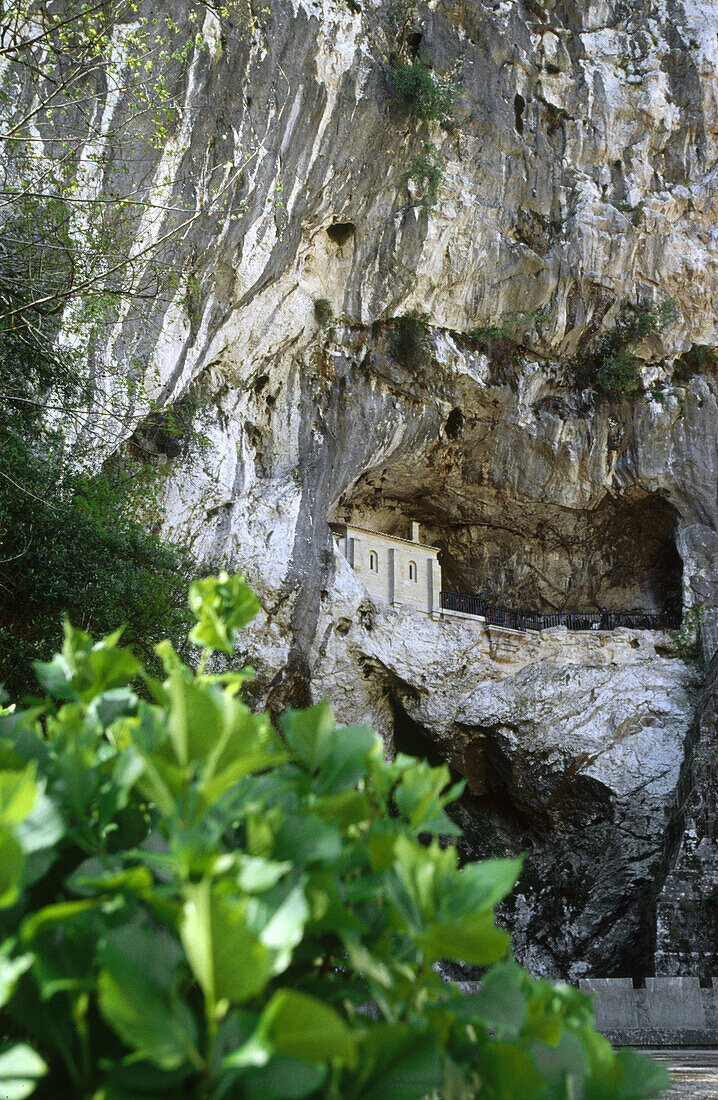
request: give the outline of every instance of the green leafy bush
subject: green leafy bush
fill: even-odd
[[[128,638],[151,656],[151,645],[167,634],[180,638],[188,623],[183,597],[192,569],[191,556],[180,547],[171,547],[145,528],[136,515],[138,509],[156,510],[154,471],[147,466],[130,470],[118,464],[109,464],[104,471],[93,476],[70,467],[60,441],[38,430],[38,438],[49,450],[39,450],[9,416],[0,432],[0,581],[4,590],[0,614],[0,667],[5,684],[17,695],[34,686],[31,660],[49,657],[61,640],[60,618],[64,609],[70,608],[75,619],[91,630],[106,631],[123,619],[128,622]]]
[[[439,81],[434,75],[428,62],[422,55],[408,63],[394,62],[391,72],[392,86],[397,99],[418,118],[425,121],[444,121],[449,118],[453,104],[453,91],[451,87]]]
[[[672,298],[654,305],[626,304],[620,311],[614,330],[604,339],[599,347],[594,369],[594,384],[596,391],[611,399],[631,399],[643,392],[639,362],[632,350],[635,345],[649,336],[663,332],[676,316],[676,303]]]
[[[403,181],[413,180],[418,186],[422,217],[427,220],[436,203],[443,174],[443,157],[430,137],[431,123],[441,122],[446,125],[450,122],[454,98],[454,88],[449,84],[443,83],[435,77],[427,60],[422,55],[408,62],[396,60],[392,63],[391,77],[392,87],[397,100],[418,120],[418,138],[421,143],[420,150],[410,155]]]
[[[333,319],[334,315],[333,307],[331,301],[327,298],[314,299],[314,311],[317,322],[321,327],[325,327],[330,324]]]
[[[123,620],[128,623],[128,639],[151,656],[151,645],[166,635],[181,637],[188,624],[184,596],[193,565],[189,553],[160,539],[148,526],[159,522],[158,473],[147,464],[107,460],[101,472],[87,472],[97,465],[94,434],[83,432],[90,387],[83,355],[55,346],[52,324],[38,314],[31,323],[26,314],[11,324],[0,321],[0,395],[5,409],[0,426],[0,671],[5,684],[17,695],[35,686],[31,660],[48,658],[61,640],[61,615],[67,608],[82,627],[102,634]],[[180,412],[155,412],[152,431],[178,446],[192,436],[190,411],[184,407]],[[100,415],[112,415],[112,406],[103,402]]]
[[[420,153],[415,154],[410,158],[405,175],[406,181],[411,180],[417,185],[423,214],[426,219],[437,202],[441,181],[443,177],[443,159],[432,142],[426,141]]]
[[[711,374],[715,375],[718,369],[718,353],[715,348],[702,345],[693,344],[690,349],[677,359],[674,365],[674,378],[681,382],[688,382],[697,375]]]
[[[599,392],[612,399],[631,398],[641,392],[642,386],[638,360],[627,348],[617,350],[605,359],[598,370],[596,380],[596,387]]]
[[[468,336],[473,340],[496,340],[505,339],[517,342],[522,339],[530,328],[535,327],[539,333],[549,324],[549,313],[545,310],[523,313],[517,313],[506,316],[500,323],[476,327],[468,332]]]
[[[632,1100],[657,1095],[668,1079],[649,1059],[626,1050],[615,1055],[593,1028],[590,1000],[568,986],[534,980],[508,958],[508,935],[495,926],[492,909],[512,888],[522,860],[491,860],[459,867],[447,806],[462,788],[450,784],[449,771],[402,755],[387,763],[380,739],[364,726],[337,729],[327,703],[283,715],[280,732],[241,700],[248,669],[217,675],[203,672],[212,646],[231,654],[238,630],[258,608],[239,578],[223,575],[192,585],[193,638],[207,647],[199,673],[189,670],[167,641],[158,646],[165,679],[149,678],[116,633],[98,642],[66,623],[63,652],[36,668],[46,697],[28,710],[7,708],[0,718],[0,992],[4,1044],[0,1050],[0,1093],[16,1098],[124,1100],[145,1098],[412,1100],[433,1096],[513,1100]],[[466,997],[439,977],[434,966],[442,957],[490,967],[479,992]],[[137,696],[130,684],[140,678],[147,698]]]

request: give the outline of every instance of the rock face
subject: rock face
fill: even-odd
[[[503,914],[513,930],[515,950],[537,972],[562,974],[574,980],[586,974],[640,975],[652,971],[654,898],[666,871],[666,833],[672,820],[698,679],[697,673],[682,662],[665,656],[665,637],[655,632],[622,630],[572,636],[562,627],[536,636],[488,636],[468,626],[376,609],[369,619],[359,604],[344,608],[347,634],[327,647],[317,688],[328,690],[342,716],[373,716],[388,696],[392,708],[381,709],[386,732],[398,749],[448,761],[469,783],[458,813],[473,855],[532,851],[518,888]],[[356,666],[362,669],[363,681],[356,687]]]
[[[718,659],[713,659],[694,727],[691,731],[691,742],[679,788],[679,822],[681,832],[678,849],[657,900],[657,923],[655,973],[673,976],[690,973],[699,977],[706,984],[715,975],[718,962],[718,839],[716,823],[718,819],[718,785],[716,773],[716,693],[718,674]]]
[[[330,694],[342,719],[371,721],[394,744],[445,757],[470,783],[462,811],[474,850],[533,848],[510,918],[520,952],[535,970],[577,975],[650,972],[655,904],[682,827],[682,785],[690,784],[696,678],[657,635],[619,632],[585,639],[549,634],[512,649],[469,628],[414,619],[370,602],[347,563],[335,556],[326,522],[338,518],[402,534],[411,518],[441,550],[447,582],[509,604],[540,609],[586,606],[658,608],[681,596],[704,607],[703,638],[709,656],[718,645],[716,566],[718,518],[718,394],[710,350],[718,345],[718,233],[714,227],[718,117],[718,40],[714,0],[437,1],[426,5],[277,0],[267,8],[238,1],[221,27],[208,15],[186,98],[185,151],[176,164],[176,189],[198,187],[223,165],[244,166],[222,216],[194,223],[182,246],[193,277],[143,319],[120,325],[109,354],[120,364],[145,356],[147,396],[169,405],[194,385],[202,400],[203,452],[167,463],[166,531],[191,542],[198,557],[245,570],[265,610],[245,643],[258,670],[257,700],[275,707]],[[420,49],[457,92],[453,122],[431,132],[445,166],[437,207],[426,219],[420,186],[406,175],[422,146],[416,118],[391,93],[390,57]],[[632,402],[598,399],[590,382],[608,335],[630,307],[646,308],[674,300],[670,325],[635,342],[645,392]],[[398,320],[414,310],[427,316],[413,347]]]

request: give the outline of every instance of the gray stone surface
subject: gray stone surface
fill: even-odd
[[[682,977],[647,977],[646,982],[646,998],[648,1019],[652,1027],[658,1030],[668,1029],[700,1031],[706,1027],[706,1016],[703,1006],[699,981],[697,977],[680,976]]]
[[[587,994],[595,994],[594,1008],[597,1028],[601,1031],[605,1029],[622,1030],[635,1030],[639,1026],[637,1009],[632,978],[617,979],[586,979],[579,981],[580,989]]]
[[[595,995],[594,1007],[597,1028],[618,1045],[643,1046],[715,1046],[718,1042],[718,1019],[716,1015],[715,988],[701,987],[698,978],[693,976],[671,977],[646,978],[645,988],[634,988],[632,979],[582,979],[579,984],[583,992]]]

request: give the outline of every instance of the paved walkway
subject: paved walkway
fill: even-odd
[[[650,1050],[645,1052],[652,1055],[656,1060],[670,1063],[673,1089],[665,1095],[666,1100],[718,1100],[718,1049],[675,1049],[673,1050]]]

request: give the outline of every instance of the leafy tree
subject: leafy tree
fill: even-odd
[[[184,97],[190,69],[206,46],[201,27],[207,14],[220,17],[228,12],[204,0],[191,0],[181,15],[148,16],[134,0],[86,0],[67,6],[48,0],[8,0],[0,14],[0,56],[4,64],[0,87],[3,121],[0,131],[0,221],[4,230],[0,272],[0,326],[36,325],[38,318],[62,317],[63,330],[93,328],[119,301],[150,301],[167,289],[167,246],[184,238],[191,224],[226,204],[243,167],[228,160],[209,169],[209,175],[188,187],[181,170],[187,150],[183,124],[187,108]]]
[[[241,700],[248,669],[216,675],[206,671],[213,648],[232,654],[238,629],[250,621],[259,606],[240,578],[223,574],[191,586],[192,640],[206,648],[198,674],[186,667],[167,641],[157,648],[164,665],[163,682],[149,678],[116,633],[98,642],[66,623],[62,653],[35,668],[46,697],[28,710],[7,708],[0,720],[0,1001],[5,1042],[0,1051],[0,1077],[5,1095],[104,1100],[157,1097],[356,1100],[443,1098],[631,1100],[657,1095],[667,1084],[666,1072],[631,1050],[615,1053],[593,1027],[590,1000],[571,987],[533,979],[510,960],[508,935],[494,924],[493,906],[513,888],[521,859],[459,864],[446,808],[462,787],[450,784],[449,771],[402,755],[387,763],[380,739],[364,726],[337,729],[327,703],[284,714],[278,730]],[[434,969],[443,957],[489,967],[479,992],[466,997]],[[130,685],[140,676],[149,699],[139,698]]]
[[[0,668],[15,692],[31,686],[29,659],[48,656],[59,641],[59,612],[68,608],[83,627],[103,633],[125,617],[131,640],[147,644],[179,629],[189,558],[181,549],[165,546],[154,533],[161,517],[148,462],[122,463],[117,452],[146,408],[146,424],[165,435],[194,437],[186,410],[157,412],[141,383],[143,363],[129,355],[112,361],[106,353],[107,334],[119,319],[136,336],[189,275],[173,254],[197,218],[216,215],[231,196],[240,169],[225,157],[191,187],[183,177],[185,93],[189,72],[207,46],[200,27],[207,16],[222,20],[225,10],[194,0],[178,15],[150,16],[132,0],[85,0],[69,5],[47,0],[7,0],[0,15],[0,403]]]

